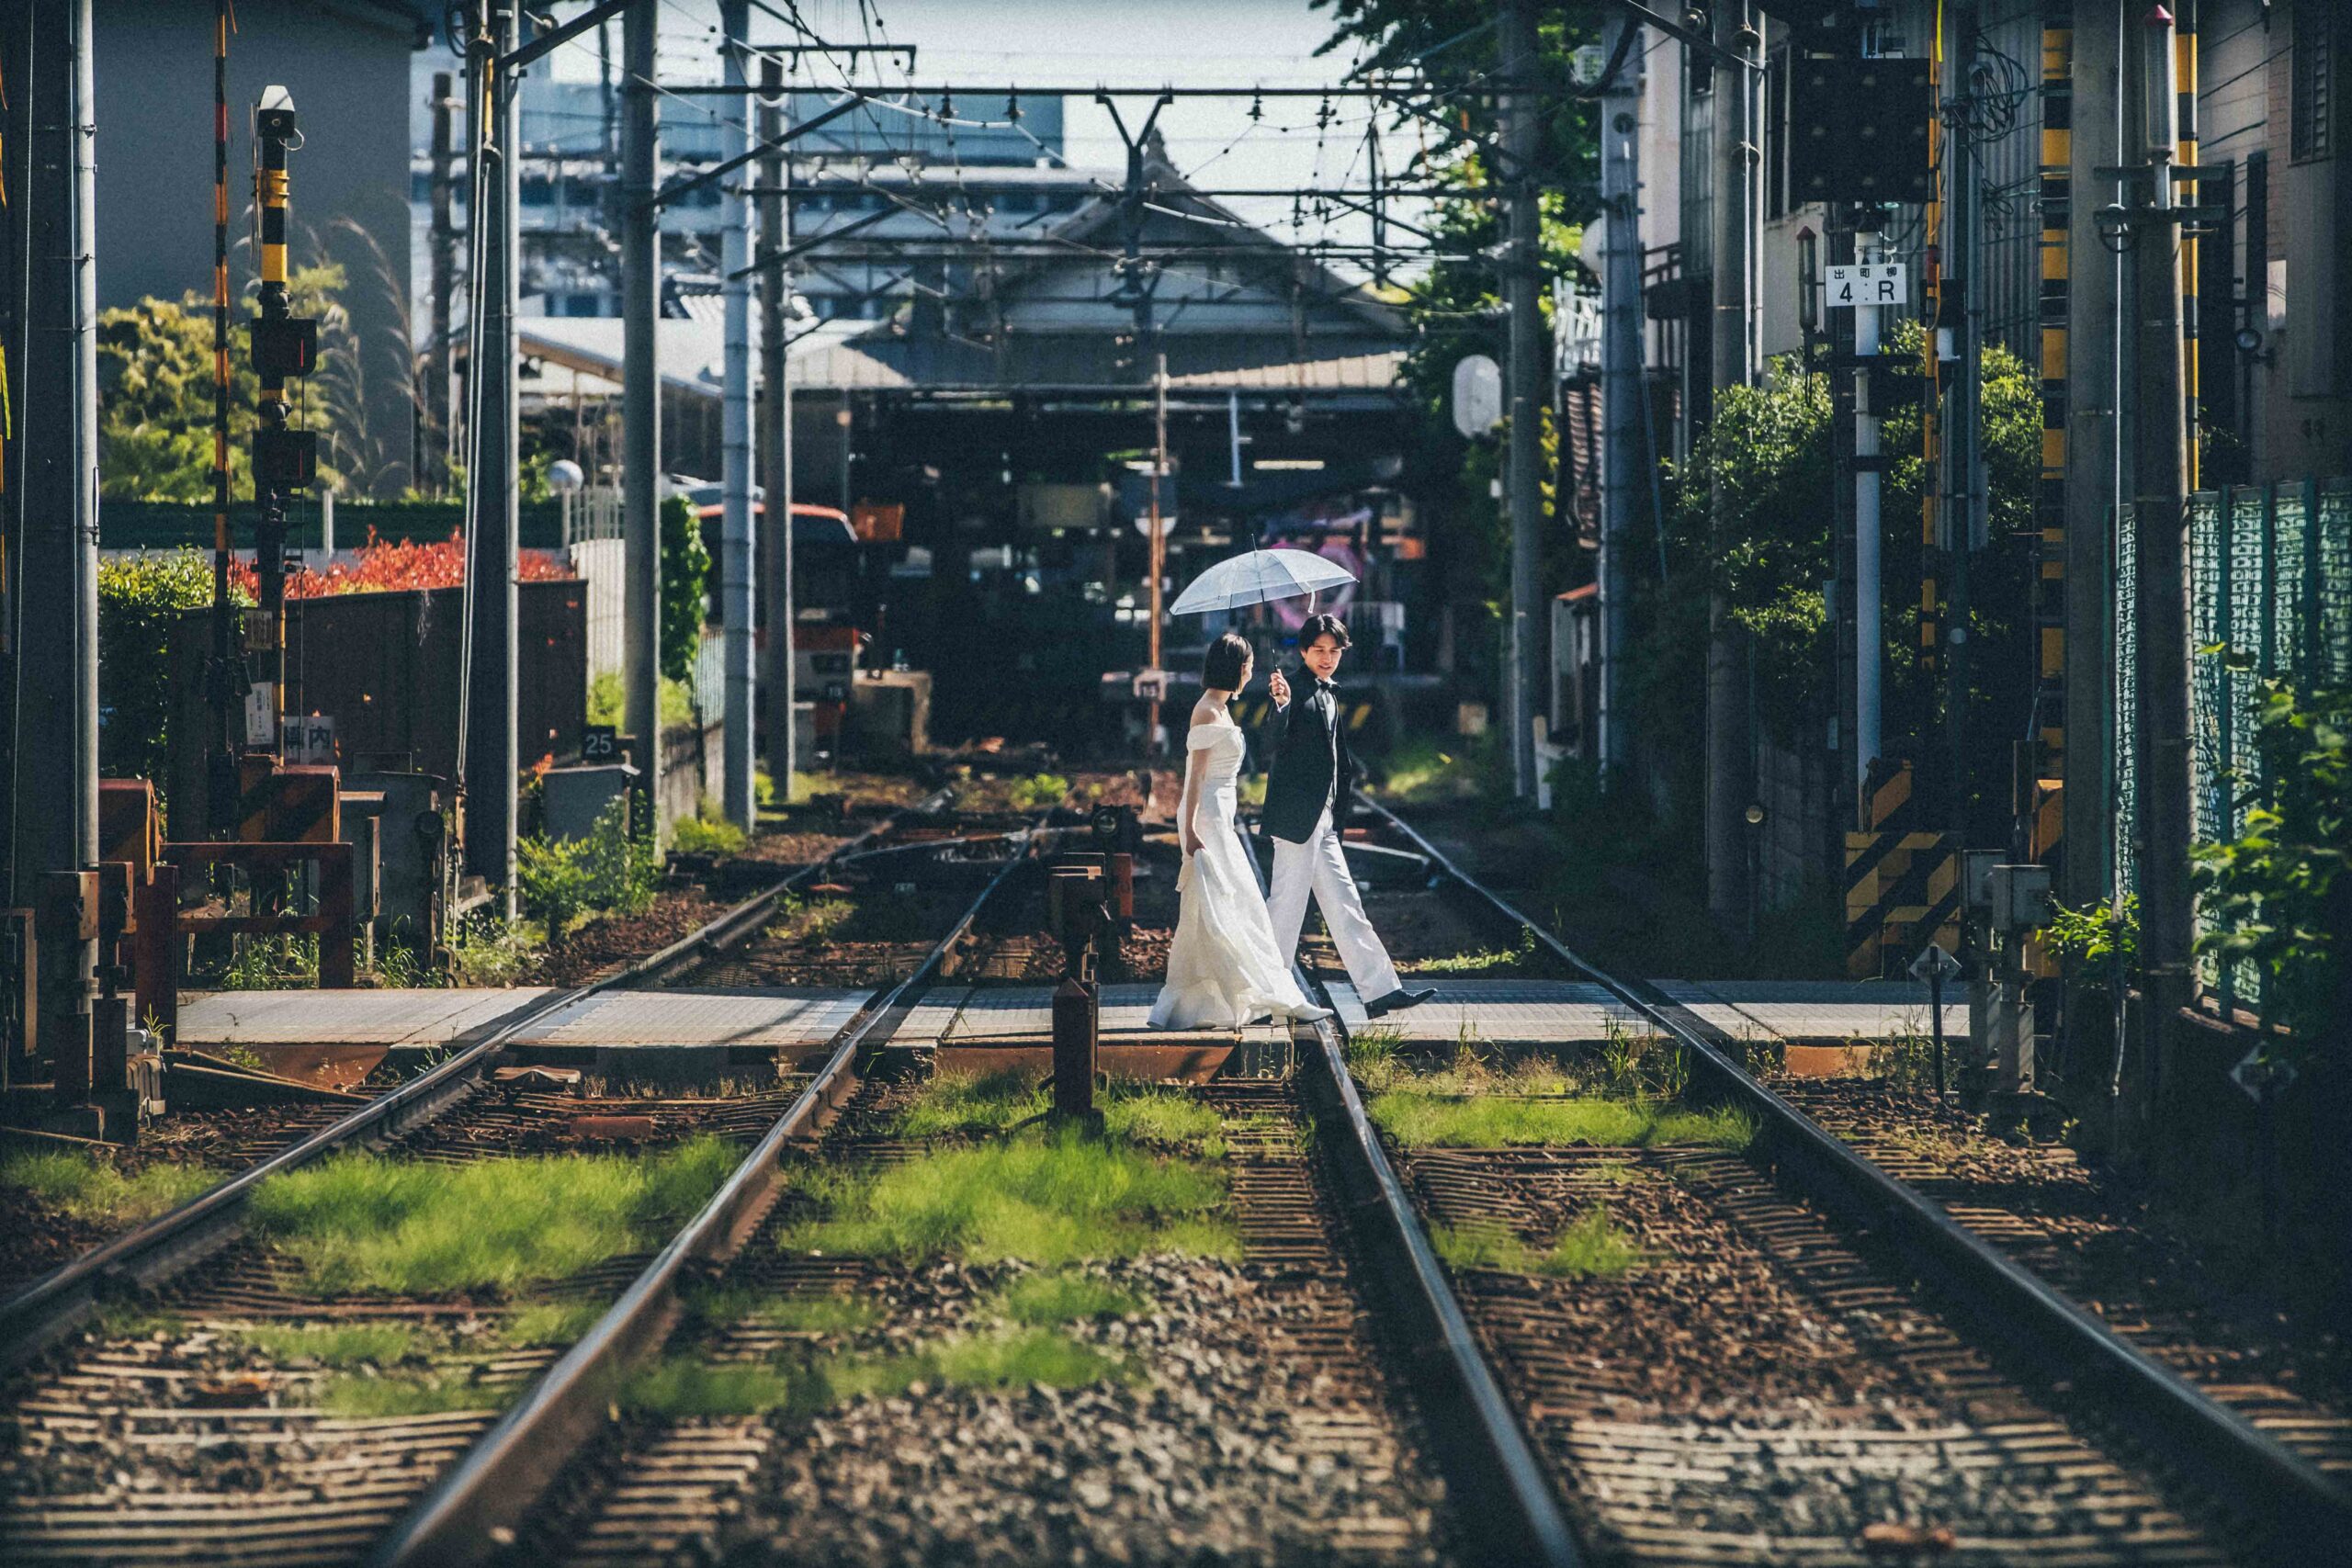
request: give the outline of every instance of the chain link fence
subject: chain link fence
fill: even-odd
[[[2246,809],[2263,801],[2267,787],[2255,732],[2264,681],[2283,677],[2304,686],[2352,682],[2352,479],[2292,481],[2199,492],[2189,498],[2188,532],[2192,826],[2199,842],[2226,841],[2240,837]],[[2111,802],[2116,886],[2124,892],[2135,890],[2133,714],[2135,706],[2132,521],[2126,507],[2116,536],[2114,616],[2114,761]],[[2227,1005],[2261,1002],[2259,976],[2247,965],[2223,966],[2201,959],[2199,981]]]

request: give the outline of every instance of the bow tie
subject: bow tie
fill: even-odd
[[[1335,690],[1335,684],[1329,681],[1316,679],[1311,682],[1312,689],[1318,694],[1327,694]]]

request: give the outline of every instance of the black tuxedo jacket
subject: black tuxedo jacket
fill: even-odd
[[[1261,819],[1265,830],[1280,840],[1304,843],[1312,836],[1328,801],[1332,805],[1335,819],[1343,815],[1349,794],[1358,776],[1343,723],[1339,722],[1339,700],[1334,688],[1327,705],[1317,701],[1314,678],[1302,670],[1290,676],[1292,701],[1288,706],[1272,708],[1261,732],[1261,753],[1271,761],[1268,787]]]

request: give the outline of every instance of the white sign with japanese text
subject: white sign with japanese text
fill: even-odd
[[[1907,271],[1904,263],[1874,263],[1826,266],[1825,287],[1826,303],[1830,309],[1895,306],[1907,303]]]

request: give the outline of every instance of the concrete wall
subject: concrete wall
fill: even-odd
[[[362,418],[337,432],[357,453],[338,460],[356,492],[393,493],[409,483],[412,434],[403,324],[410,297],[407,190],[410,58],[418,29],[411,6],[377,0],[239,0],[229,60],[232,289],[243,302],[258,264],[250,243],[252,146],[249,114],[266,85],[281,85],[291,92],[304,141],[290,161],[292,265],[334,259],[349,273],[344,299],[361,354]],[[95,45],[97,192],[97,278],[100,307],[129,305],[148,295],[175,300],[191,289],[209,299],[213,251],[213,6],[187,0],[96,0]],[[315,382],[306,416],[322,423]]]

